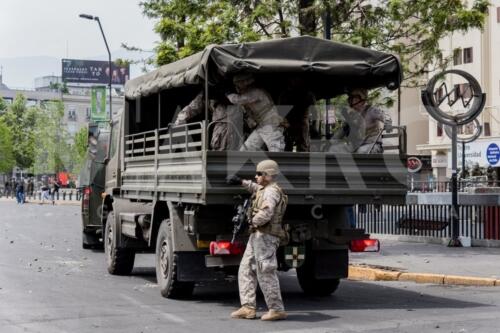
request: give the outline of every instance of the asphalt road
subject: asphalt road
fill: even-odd
[[[127,277],[110,276],[106,273],[103,253],[81,249],[79,207],[27,204],[22,207],[10,202],[0,202],[0,332],[45,332],[49,333],[70,332],[205,332],[428,332],[498,332],[500,321],[500,288],[455,287],[393,282],[375,283],[344,281],[334,296],[323,298],[303,297],[293,273],[282,274],[280,278],[285,305],[289,314],[289,320],[274,323],[230,319],[229,315],[238,305],[237,286],[234,282],[199,286],[191,299],[181,301],[162,298],[157,290],[152,255],[140,255],[132,276]],[[262,297],[259,312],[264,312]]]

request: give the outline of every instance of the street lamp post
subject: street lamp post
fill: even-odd
[[[111,120],[112,110],[112,75],[113,71],[112,66],[111,54],[101,23],[99,19],[99,17],[86,14],[80,14],[79,17],[84,19],[93,20],[97,21],[98,24],[107,50],[108,56],[109,76],[109,80],[108,84],[109,88],[109,116]]]

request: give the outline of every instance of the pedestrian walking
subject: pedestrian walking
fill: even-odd
[[[56,195],[57,193],[57,198],[59,197],[59,193],[60,185],[57,179],[55,179],[52,181],[52,185],[51,194],[52,202],[53,206],[55,203]]]
[[[16,196],[17,203],[20,204],[24,204],[24,192],[25,194],[24,180],[22,179],[20,179],[16,184],[15,192]]]
[[[229,180],[230,184],[240,184],[252,193],[252,203],[248,213],[249,229],[251,233],[239,268],[238,279],[241,308],[231,314],[231,318],[244,319],[254,319],[256,315],[256,296],[257,284],[261,288],[269,311],[261,317],[261,320],[268,321],[284,319],[288,316],[284,309],[277,272],[277,262],[276,253],[281,241],[287,239],[287,235],[282,225],[282,219],[286,209],[288,198],[276,181],[279,170],[278,164],[272,160],[263,160],[257,166],[256,183],[250,180],[242,180],[236,175]]]
[[[41,194],[42,200],[40,204],[44,204],[46,199],[48,202],[51,198],[50,197],[50,189],[48,185],[43,184],[41,187]]]

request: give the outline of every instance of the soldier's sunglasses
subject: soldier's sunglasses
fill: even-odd
[[[256,172],[256,175],[259,176],[264,176],[267,174],[263,172]]]

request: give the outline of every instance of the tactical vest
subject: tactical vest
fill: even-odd
[[[288,238],[288,236],[282,225],[282,222],[284,214],[285,213],[288,201],[288,197],[283,191],[276,183],[274,183],[267,185],[274,187],[280,194],[280,198],[275,208],[275,211],[270,221],[264,225],[257,228],[260,231],[280,238],[282,241]],[[250,208],[249,215],[250,220],[256,215],[262,205],[263,200],[264,188],[262,188],[255,193],[255,197]]]

